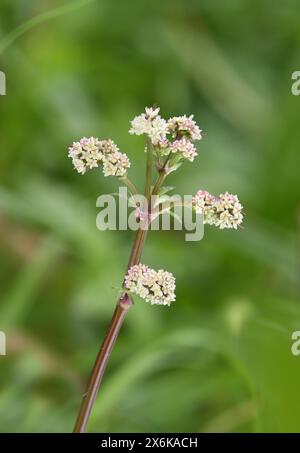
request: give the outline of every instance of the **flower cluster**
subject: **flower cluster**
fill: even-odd
[[[115,176],[120,177],[125,175],[130,166],[130,162],[126,154],[120,152],[116,144],[110,139],[104,140],[100,140],[97,138],[92,137],[88,138],[84,137],[79,142],[75,142],[70,146],[68,155],[72,160],[74,168],[81,174],[83,174],[90,169],[101,166],[102,164],[104,176]]]
[[[175,299],[175,279],[172,273],[159,269],[161,270],[156,271],[143,264],[139,264],[131,267],[126,275],[124,285],[126,290],[141,297],[152,304],[167,305],[169,306]]]
[[[153,145],[157,145],[160,140],[165,140],[168,129],[167,122],[158,114],[160,109],[158,108],[155,109],[146,107],[145,112],[138,116],[134,118],[131,122],[131,127],[129,131],[130,134],[138,135],[147,134],[153,144]]]
[[[121,153],[118,148],[116,144],[110,139],[106,140],[103,140],[101,146],[104,158],[103,161],[103,170],[104,176],[115,176],[120,177],[124,176],[127,172],[127,170],[130,166],[130,162],[128,157],[125,153]]]
[[[207,191],[199,190],[193,198],[193,206],[197,213],[203,214],[205,224],[214,225],[220,228],[220,229],[231,228],[237,229],[243,220],[242,207],[236,195],[229,194],[228,192],[223,193],[216,197],[212,195]]]
[[[100,141],[96,138],[92,137],[88,138],[84,137],[79,142],[75,142],[69,147],[69,151],[68,156],[72,158],[72,160],[74,167],[79,173],[84,174],[86,171],[98,166],[103,158],[103,154],[100,150]]]
[[[169,150],[173,153],[179,153],[183,157],[187,159],[192,162],[197,155],[197,152],[195,146],[190,140],[185,137],[181,137],[183,138],[177,139],[171,144]]]
[[[168,123],[168,130],[171,135],[175,138],[185,136],[190,139],[194,141],[200,140],[202,138],[201,131],[198,126],[193,119],[193,114],[188,117],[185,115],[184,116],[174,117],[169,119],[167,125]]]
[[[185,158],[192,162],[197,155],[197,151],[193,142],[202,139],[201,131],[193,119],[193,115],[188,117],[185,115],[171,118],[167,121],[160,117],[159,112],[159,108],[146,108],[144,113],[134,118],[131,122],[131,127],[128,133],[137,135],[146,134],[150,139],[152,143],[159,155],[175,154],[180,158]]]

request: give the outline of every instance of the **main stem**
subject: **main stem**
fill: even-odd
[[[115,342],[117,338],[125,317],[133,302],[124,289],[124,291],[118,301],[109,326],[107,334],[100,348],[87,385],[86,391],[84,394],[73,432],[76,433],[85,433],[89,419],[102,379],[111,353]],[[148,230],[149,219],[147,224],[137,230],[135,237],[128,264],[126,274],[129,268],[139,263],[146,238]],[[148,206],[151,206],[150,200],[151,194],[152,155],[152,145],[148,140],[147,149],[147,160],[146,173],[145,194],[148,200]],[[135,188],[127,178],[125,182],[132,192],[135,192]],[[159,182],[157,180],[156,187]]]
[[[85,433],[86,431],[87,425],[92,408],[97,395],[100,384],[105,371],[108,360],[124,319],[127,312],[132,305],[132,301],[126,293],[119,299],[119,300],[115,309],[108,331],[97,356],[87,387],[86,392],[84,395],[74,429],[73,433]]]

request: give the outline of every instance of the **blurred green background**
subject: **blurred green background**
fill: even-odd
[[[148,105],[159,104],[163,117],[193,113],[204,134],[195,163],[186,162],[169,180],[179,194],[192,194],[201,187],[215,194],[226,190],[238,194],[246,213],[244,228],[236,232],[207,228],[203,242],[185,242],[181,232],[151,232],[142,260],[154,268],[162,267],[176,274],[178,299],[170,309],[137,301],[126,321],[113,353],[88,429],[97,432],[300,432],[300,358],[291,355],[291,332],[300,329],[299,290],[299,186],[300,98],[291,94],[291,73],[300,69],[299,1],[276,2],[269,0],[227,1],[195,0],[111,1],[0,0],[0,68],[7,76],[7,95],[0,98],[0,230],[1,272],[0,329],[7,334],[7,356],[0,357],[0,432],[71,432],[87,378],[113,310],[133,239],[133,232],[100,232],[95,227],[97,196],[117,190],[117,181],[94,170],[83,177],[74,172],[65,150],[71,141],[86,136],[112,137],[133,162],[129,175],[141,188],[144,174],[143,138],[128,136],[129,121]]]

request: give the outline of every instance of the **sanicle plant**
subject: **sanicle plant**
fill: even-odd
[[[148,230],[152,220],[151,203],[151,197],[155,196],[159,198],[164,192],[164,182],[169,174],[177,170],[184,160],[193,162],[197,154],[195,142],[202,139],[201,131],[193,119],[193,115],[173,117],[166,121],[159,114],[159,108],[146,108],[144,113],[134,118],[131,122],[130,135],[146,135],[146,173],[144,195],[147,202],[144,207],[139,205],[138,211],[141,223],[136,232],[128,264],[125,273],[119,298],[107,333],[101,346],[88,382],[73,432],[86,432],[89,417],[111,352],[126,314],[133,304],[133,296],[137,295],[149,303],[170,306],[175,300],[175,278],[171,273],[161,269],[155,270],[140,262]],[[116,144],[110,139],[101,140],[97,138],[89,137],[73,143],[69,148],[69,156],[72,160],[74,168],[81,174],[85,174],[88,170],[101,167],[105,176],[115,176],[122,183],[126,185],[132,195],[137,195],[138,191],[127,175],[130,164],[129,159],[126,154],[120,152]],[[221,228],[232,228],[237,229],[243,220],[242,207],[236,195],[232,195],[227,192],[221,194],[217,197],[204,190],[198,190],[192,199],[190,208],[203,215],[203,223]],[[154,170],[156,175],[155,181],[153,181]]]

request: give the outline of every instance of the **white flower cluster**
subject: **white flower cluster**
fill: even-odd
[[[151,304],[167,305],[169,306],[175,299],[175,278],[172,273],[159,269],[161,270],[156,271],[143,264],[133,265],[129,270],[125,278],[125,289],[134,294],[136,294]]]
[[[103,155],[100,149],[100,141],[96,138],[92,137],[88,138],[84,137],[79,142],[75,142],[69,147],[69,151],[68,156],[72,158],[72,162],[75,168],[79,173],[84,174],[86,171],[98,166],[100,161],[102,161]]]
[[[169,119],[167,125],[168,123],[168,130],[171,135],[175,138],[185,136],[194,141],[200,140],[202,138],[201,131],[198,126],[193,119],[193,114],[188,117],[185,115],[184,116],[174,117]]]
[[[160,109],[158,108],[155,109],[146,107],[145,112],[138,116],[134,118],[131,122],[131,127],[129,133],[133,135],[139,135],[146,134],[150,138],[153,145],[157,145],[159,141],[165,139],[167,134],[168,130],[167,122],[158,114]]]
[[[220,228],[220,229],[231,228],[237,229],[241,224],[243,220],[242,207],[236,195],[229,194],[228,192],[223,193],[216,197],[212,195],[207,191],[199,190],[193,198],[193,205],[196,211],[204,216],[204,224],[214,225]]]
[[[97,138],[92,137],[88,138],[84,137],[79,142],[75,142],[70,146],[68,155],[72,160],[75,169],[81,174],[82,174],[91,169],[102,165],[104,176],[115,176],[120,177],[125,175],[130,166],[130,162],[126,154],[120,152],[116,144],[110,139],[104,140],[100,140]]]
[[[185,158],[192,162],[197,155],[197,152],[195,146],[190,140],[185,137],[181,137],[183,138],[177,139],[172,143],[171,144],[169,148],[172,153],[178,153],[182,155]]]
[[[197,151],[193,142],[202,138],[200,129],[193,119],[193,115],[188,117],[185,115],[171,118],[167,121],[160,117],[159,112],[159,108],[154,109],[147,107],[144,113],[134,118],[131,122],[130,134],[140,135],[145,134],[149,137],[152,143],[161,155],[165,155],[171,152],[189,160],[192,162],[197,155]]]

